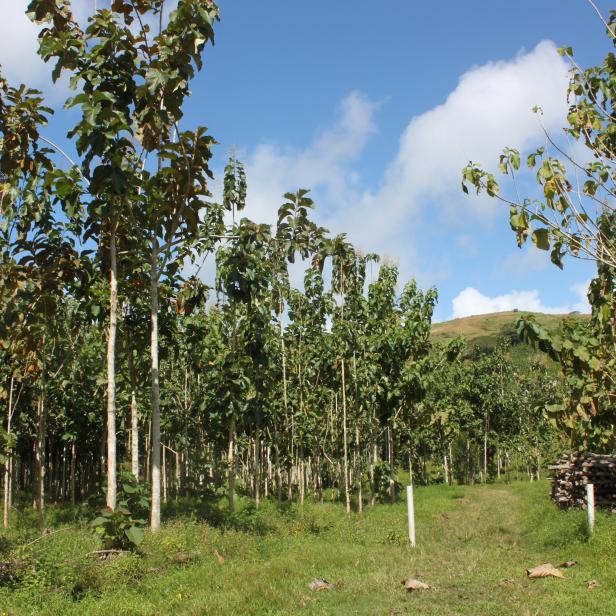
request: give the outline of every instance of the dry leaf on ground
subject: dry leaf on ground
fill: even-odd
[[[526,570],[527,576],[530,579],[535,579],[549,577],[565,578],[561,571],[556,568],[550,563],[546,563],[533,568],[531,568]]]
[[[511,578],[504,578],[498,581],[501,586],[511,587],[515,584],[515,580]]]
[[[213,552],[219,563],[219,564],[223,564],[225,563],[225,559],[215,548],[214,552]]]
[[[415,579],[409,578],[401,581],[407,591],[425,590],[431,589],[431,586],[425,583]]]
[[[559,567],[560,568],[569,568],[577,565],[577,561],[573,560],[569,560],[571,561],[566,561],[560,564]]]
[[[335,589],[336,585],[328,582],[328,581],[322,578],[318,578],[310,582],[308,586],[310,590],[315,591],[327,591]]]
[[[591,580],[587,583],[587,587],[589,590],[592,589],[599,587],[600,585],[595,579]]]

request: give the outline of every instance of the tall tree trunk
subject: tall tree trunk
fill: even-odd
[[[61,480],[61,484],[60,495],[63,502],[66,500],[66,466],[67,451],[66,446],[64,444],[62,454],[62,463]]]
[[[395,503],[396,499],[396,490],[395,469],[394,460],[395,462],[393,429],[389,425],[387,428],[387,440],[389,471],[389,495],[390,503]]]
[[[284,330],[282,314],[283,308],[283,302],[280,298],[279,305],[279,325],[282,363],[283,391],[283,397],[285,424],[284,429],[289,430],[288,403],[287,374],[286,359],[286,352],[284,336]],[[278,474],[279,480],[277,488],[278,492],[278,501],[281,502],[282,496],[282,482],[281,471],[279,467],[279,443],[276,446],[276,463],[278,470]],[[292,487],[291,474],[289,471],[288,480],[288,500],[292,501]],[[293,429],[291,429],[291,460],[293,456]]]
[[[258,511],[260,502],[260,488],[261,466],[260,446],[261,446],[259,430],[256,430],[254,441],[254,469],[253,473],[254,477],[254,490],[255,506]]]
[[[38,407],[38,421],[36,451],[36,507],[41,518],[43,517],[45,502],[45,466],[46,460],[45,445],[47,413],[46,395],[45,370],[43,369],[42,385],[41,390]]]
[[[488,413],[486,412],[485,418],[484,439],[483,464],[484,478],[483,476],[484,483],[487,482],[488,476],[487,472],[488,462],[488,431],[489,427],[488,422]]]
[[[75,493],[76,485],[76,450],[75,441],[73,440],[71,444],[71,451],[70,474],[70,483],[71,503],[74,507],[76,503],[76,491]]]
[[[280,466],[280,461],[279,446],[278,439],[276,439],[275,447],[274,452],[274,461],[276,482],[277,502],[280,503],[282,502],[282,470]]]
[[[151,263],[150,311],[151,323],[151,397],[152,429],[150,453],[151,461],[151,510],[150,525],[152,531],[157,531],[160,527],[161,503],[161,467],[160,418],[159,364],[159,342],[158,319],[159,304],[158,285],[158,243],[155,237],[152,244]]]
[[[110,509],[115,510],[116,504],[116,386],[115,365],[117,330],[118,284],[117,273],[117,249],[116,242],[117,220],[114,215],[111,222],[109,252],[110,262],[109,313],[109,323],[107,347],[107,485],[106,504]]]
[[[131,392],[131,427],[130,434],[131,438],[130,442],[131,458],[131,471],[136,480],[139,481],[139,425],[137,395],[137,386],[135,369],[132,354],[132,350],[128,344],[127,347]]]
[[[345,367],[345,361],[342,357],[341,368],[342,392],[343,422],[343,458],[344,480],[345,502],[345,506],[347,514],[351,512],[350,492],[349,485],[348,450],[347,419],[346,398]]]
[[[11,486],[10,476],[12,457],[12,453],[9,453],[5,462],[4,481],[4,495],[3,518],[3,527],[8,529],[9,506]],[[13,413],[14,378],[11,377],[10,382],[7,415],[7,424],[6,433],[9,437],[11,433],[11,425]]]
[[[228,441],[227,464],[228,499],[228,509],[230,513],[234,512],[235,479],[235,457],[234,453],[235,447],[235,417],[233,413],[229,424]]]
[[[162,449],[162,477],[161,482],[162,480],[163,499],[163,503],[167,504],[167,479],[166,450],[167,448],[163,442]]]
[[[361,460],[360,438],[359,431],[359,427],[360,426],[356,425],[355,430],[355,447],[356,473],[357,483],[358,505],[358,511],[361,513],[363,510],[363,488],[362,483]]]
[[[174,452],[175,468],[175,499],[177,500],[180,494],[181,486],[181,468],[180,455],[178,451]]]
[[[370,501],[370,505],[374,507],[376,500],[377,487],[376,482],[376,467],[378,463],[378,446],[376,442],[373,442],[372,447],[372,461],[370,467],[370,484],[371,490]]]

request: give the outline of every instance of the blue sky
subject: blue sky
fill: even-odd
[[[324,2],[222,0],[216,45],[205,53],[206,68],[193,85],[193,96],[187,105],[184,126],[206,125],[219,142],[215,167],[221,169],[226,155],[233,150],[247,163],[249,190],[248,216],[271,223],[284,191],[312,187],[319,221],[335,232],[344,232],[365,251],[377,251],[398,262],[404,277],[416,276],[423,286],[437,285],[440,296],[437,319],[515,307],[556,311],[584,309],[584,289],[594,270],[587,264],[569,260],[563,273],[550,264],[546,255],[532,248],[519,251],[508,225],[507,212],[490,199],[467,197],[459,190],[460,169],[470,158],[492,168],[502,147],[513,146],[528,150],[544,143],[537,120],[529,110],[536,104],[543,106],[545,125],[556,135],[564,121],[567,65],[555,53],[555,46],[571,45],[581,66],[599,63],[609,48],[599,20],[586,0],[519,0],[510,3],[449,1],[443,2],[339,0]],[[36,31],[21,14],[26,0],[0,0],[4,17],[0,25],[0,61],[9,78],[42,87],[58,107],[65,93],[63,86],[49,87],[48,69],[36,59]],[[61,112],[48,134],[61,141],[71,118]],[[79,0],[72,3],[83,16],[94,2]],[[521,178],[522,189],[532,192],[531,178]],[[599,0],[598,5],[606,15],[610,5]]]

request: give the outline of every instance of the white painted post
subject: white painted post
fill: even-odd
[[[588,514],[588,524],[591,534],[594,530],[595,522],[595,513],[594,490],[594,484],[587,484],[586,487],[587,512]]]
[[[407,489],[407,501],[408,519],[408,523],[409,539],[411,547],[416,547],[415,521],[414,510],[414,505],[413,486],[408,484]]]

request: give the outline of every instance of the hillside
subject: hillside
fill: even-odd
[[[508,337],[513,344],[511,355],[521,361],[527,361],[533,355],[545,357],[521,342],[516,333],[515,324],[518,318],[524,315],[534,314],[537,321],[542,325],[550,329],[556,329],[564,319],[579,320],[589,319],[589,315],[576,313],[566,314],[552,314],[509,311],[471,316],[432,324],[432,337],[434,342],[445,344],[458,336],[462,336],[470,343],[487,349],[495,347],[498,337]]]

